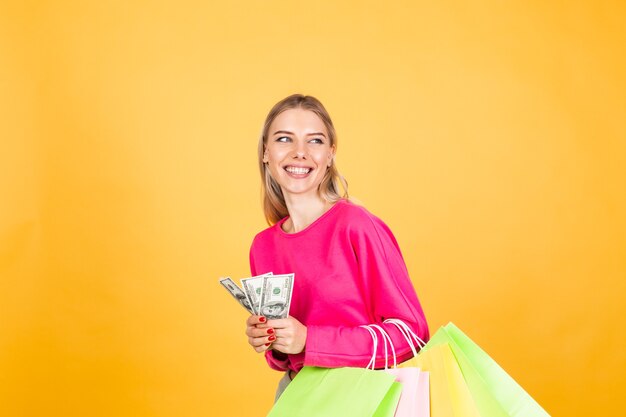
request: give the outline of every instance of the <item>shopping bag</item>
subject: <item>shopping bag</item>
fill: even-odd
[[[430,373],[420,369],[419,380],[416,389],[416,401],[418,405],[417,414],[416,412],[415,417],[431,417],[430,402]]]
[[[393,351],[393,368],[386,371],[396,376],[396,381],[402,382],[403,387],[402,392],[396,413],[396,417],[410,416],[415,417],[430,417],[430,392],[429,373],[415,365],[407,367],[406,363],[397,365],[395,351],[390,337],[386,334]],[[388,319],[384,322],[396,326],[404,338],[411,349],[414,359],[417,355],[418,349],[425,345],[424,341],[417,336],[406,323],[398,319]]]
[[[394,381],[394,377],[386,373],[360,368],[332,368],[304,367],[287,387],[268,415],[268,417],[347,417],[351,416],[376,417],[393,417],[400,395],[402,388],[400,384]]]
[[[394,376],[396,381],[402,383],[402,390],[396,410],[395,417],[430,417],[429,380],[429,373],[424,371],[416,367],[411,368],[392,368],[384,371]]]
[[[416,367],[410,368],[397,368],[397,360],[394,346],[391,338],[385,330],[380,326],[373,324],[372,325],[362,326],[368,330],[372,336],[373,346],[373,354],[367,368],[374,369],[379,342],[376,331],[378,331],[382,337],[382,342],[384,347],[385,363],[385,367],[382,371],[394,376],[396,381],[402,384],[402,391],[394,417],[430,417],[429,398],[429,392],[428,373],[423,371]],[[389,368],[389,353],[393,358],[393,367]],[[399,328],[400,332],[404,335],[401,325],[405,325],[402,321],[401,324],[393,323]],[[411,340],[408,340],[410,348],[415,352],[415,348]]]
[[[430,403],[431,417],[481,417],[462,373],[448,344],[441,344],[426,350],[422,349],[415,361],[420,368],[430,373]]]
[[[436,346],[443,344],[449,344],[463,374],[478,409],[483,417],[549,417],[548,413],[488,355],[457,327],[450,323],[437,331],[422,350],[426,352]]]

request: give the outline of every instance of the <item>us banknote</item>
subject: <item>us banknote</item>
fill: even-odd
[[[289,317],[289,312],[293,290],[294,274],[275,275],[268,275],[263,277],[260,304],[258,311],[260,315],[267,317],[269,319],[279,319]]]
[[[248,278],[241,279],[242,288],[246,294],[251,304],[251,307],[254,313],[258,315],[260,310],[261,293],[262,291],[264,279],[267,276],[273,275],[270,271],[269,273]]]
[[[230,277],[220,278],[220,284],[224,286],[229,293],[251,314],[255,314],[251,303],[246,294],[242,289],[238,287]]]

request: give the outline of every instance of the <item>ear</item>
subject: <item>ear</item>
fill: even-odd
[[[329,167],[331,166],[335,156],[336,149],[334,145],[331,148],[331,149],[328,156],[328,161],[327,166]]]
[[[267,163],[269,162],[268,153],[267,149],[265,149],[263,156],[263,160],[262,158],[263,163]]]

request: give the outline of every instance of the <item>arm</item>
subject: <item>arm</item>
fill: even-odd
[[[423,340],[428,340],[428,327],[420,304],[410,279],[397,242],[388,227],[374,216],[359,220],[363,220],[350,233],[350,242],[356,258],[358,274],[357,282],[367,307],[367,322],[362,324],[375,323],[383,327],[391,337],[396,351],[398,362],[408,360],[412,355],[410,347],[395,325],[382,323],[387,318],[401,319]],[[366,366],[372,356],[372,340],[368,331],[358,326],[340,327],[329,325],[308,325],[304,365],[333,367],[340,366]],[[384,350],[381,344],[378,350],[376,367],[384,367]]]

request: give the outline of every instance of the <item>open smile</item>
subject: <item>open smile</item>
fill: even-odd
[[[290,176],[298,178],[302,178],[307,176],[313,169],[308,167],[289,166],[285,166],[284,169]]]

